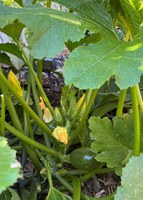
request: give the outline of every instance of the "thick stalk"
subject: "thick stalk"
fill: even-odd
[[[2,122],[0,128],[0,135],[3,136],[4,136],[5,126],[5,99],[3,93],[1,96],[1,118]]]
[[[72,193],[73,193],[73,189],[71,185],[62,177],[58,174],[55,173],[54,175],[57,180],[58,178],[58,180],[66,189]],[[81,193],[81,200],[99,200],[99,198],[91,197],[86,196],[85,194]],[[114,194],[110,194],[112,195],[109,195],[105,197],[100,198],[100,200],[113,200],[113,198]]]
[[[37,76],[41,85],[42,85],[42,71],[43,65],[42,64],[42,60],[38,60],[37,72]]]
[[[89,101],[87,103],[86,109],[84,114],[83,115],[83,116],[75,132],[74,133],[73,138],[77,136],[83,127],[86,119],[87,118],[93,104],[98,90],[96,89],[92,91]]]
[[[143,111],[143,102],[140,90],[139,85],[138,83],[136,86],[137,95],[138,97],[138,101],[141,111]]]
[[[40,119],[42,119],[42,112],[39,105],[39,97],[38,97],[36,85],[33,77],[30,71],[30,78],[32,90],[33,98],[34,98],[34,102],[37,113]]]
[[[80,177],[81,182],[84,182],[95,175],[96,174],[105,174],[109,173],[114,172],[114,169],[108,168],[104,168],[100,169],[96,169]]]
[[[67,130],[70,131],[71,130],[79,116],[81,112],[82,108],[84,104],[87,99],[88,93],[88,92],[87,90],[84,98],[82,102],[75,115],[70,124],[70,128]]]
[[[74,175],[72,182],[73,180],[73,200],[80,200],[81,192],[81,185],[80,180],[76,177]]]
[[[25,113],[27,124],[28,130],[30,138],[34,140],[34,136],[31,125],[29,114],[26,112]]]
[[[128,90],[125,89],[120,91],[119,100],[116,113],[116,116],[122,116],[123,112],[124,103],[126,95],[126,91]]]
[[[47,153],[48,154],[52,155],[51,156],[59,158],[59,154],[55,151],[49,148],[48,148],[45,146],[33,140],[25,135],[19,131],[17,130],[6,122],[5,123],[5,128],[10,132],[17,137],[23,142],[24,142],[29,145],[34,147]],[[1,117],[0,119],[0,125],[1,123]]]
[[[23,129],[20,122],[15,109],[12,101],[11,96],[9,91],[5,85],[2,79],[0,77],[0,87],[3,94],[4,94],[5,98],[6,105],[10,116],[15,127],[22,132],[23,132]],[[16,92],[19,97],[19,94],[17,92],[16,90]],[[7,81],[9,85],[11,84]],[[0,74],[2,73],[0,70]]]
[[[51,8],[51,0],[47,0],[46,7]]]
[[[140,153],[140,118],[138,104],[137,90],[135,89],[137,89],[136,86],[132,86],[130,90],[131,94],[132,106],[133,112],[134,128],[134,141],[133,154],[134,156],[138,156]]]

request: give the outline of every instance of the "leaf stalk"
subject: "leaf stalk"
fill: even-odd
[[[141,137],[140,128],[140,118],[138,104],[137,88],[137,86],[132,86],[130,90],[131,94],[132,106],[133,112],[134,128],[134,141],[133,154],[134,156],[138,156],[140,153],[140,135]]]

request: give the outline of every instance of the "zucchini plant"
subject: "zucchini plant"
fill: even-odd
[[[85,196],[80,190],[80,181],[88,179],[83,177],[79,180],[75,175],[86,174],[88,178],[95,173],[105,171],[102,166],[108,165],[107,171],[115,171],[118,175],[122,175],[122,169],[132,156],[138,156],[143,152],[142,145],[142,120],[143,104],[140,86],[142,86],[140,79],[142,74],[143,68],[142,56],[143,52],[143,3],[139,0],[103,0],[56,0],[59,5],[60,10],[51,9],[51,1],[28,1],[14,0],[10,7],[7,1],[0,1],[0,30],[10,38],[11,42],[0,44],[0,55],[1,63],[10,64],[14,70],[15,67],[11,60],[11,54],[17,57],[28,66],[28,83],[27,90],[22,92],[17,79],[12,73],[7,76],[0,69],[0,88],[5,97],[5,103],[11,119],[12,125],[4,121],[4,117],[0,117],[1,135],[5,136],[5,129],[20,139],[27,155],[28,155],[39,172],[44,165],[46,170],[46,176],[49,182],[49,192],[47,199],[52,199],[54,195],[62,199],[72,199],[68,196],[59,191],[53,186],[52,177],[56,178],[73,196],[73,200],[84,199],[97,199]],[[52,58],[66,47],[70,50],[70,54],[63,67],[63,75],[66,85],[63,89],[63,95],[61,99],[61,105],[58,109],[52,107],[42,87],[42,81],[41,77],[42,69],[42,58]],[[85,168],[79,166],[74,157],[78,156],[82,157],[83,149],[87,149],[86,153],[95,158],[91,163],[85,163],[85,154],[82,161]],[[79,169],[74,171],[74,176],[69,172],[61,172],[58,167],[59,162],[62,166],[65,161]],[[11,96],[17,99],[23,113],[23,123],[19,120],[16,108],[11,98]],[[36,132],[40,129],[44,138],[44,144],[34,141],[35,136],[34,127],[38,126]],[[33,65],[35,59],[38,60],[37,77]],[[33,108],[29,104],[31,92],[33,94],[34,104]],[[108,112],[115,109],[117,110],[111,120]],[[119,189],[115,198],[117,200],[125,198],[120,196],[121,189]],[[99,166],[97,171],[90,172],[88,171],[97,164]],[[71,147],[78,144],[82,148],[71,151]],[[62,177],[61,173],[71,175],[70,180]],[[62,6],[66,6],[67,12],[62,11]],[[123,114],[125,106],[127,110],[127,114]],[[103,199],[113,199],[113,195]],[[43,152],[47,154],[48,163]],[[75,192],[79,192],[76,198]],[[18,87],[21,93],[17,92]],[[131,158],[134,163],[137,161]]]

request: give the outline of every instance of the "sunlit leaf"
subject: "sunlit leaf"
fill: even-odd
[[[140,77],[143,71],[143,62],[142,58],[143,52],[143,42],[142,38],[137,39],[131,42],[123,42],[118,40],[111,37],[106,36],[96,44],[91,44],[85,47],[83,46],[78,48],[74,50],[65,63],[64,69],[64,73],[65,79],[66,84],[73,84],[81,89],[86,89],[90,88],[91,89],[98,88],[102,86],[107,79],[108,81],[110,77],[114,76],[117,84],[120,88],[120,89],[124,89],[134,85],[140,81]]]
[[[30,51],[34,57],[39,58],[48,57],[52,57],[56,54],[63,50],[64,46],[64,43],[70,39],[71,41],[75,41],[80,40],[80,38],[84,36],[85,31],[89,28],[93,30],[93,25],[85,21],[82,17],[74,15],[70,13],[66,13],[38,6],[29,6],[25,8],[13,8],[0,5],[0,27],[3,28],[7,25],[10,24],[17,19],[28,28],[29,28],[30,36],[28,40]]]

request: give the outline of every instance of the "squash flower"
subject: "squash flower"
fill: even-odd
[[[68,136],[67,129],[64,127],[57,126],[54,130],[52,134],[54,138],[55,137],[58,141],[60,141],[61,143],[68,144]]]
[[[52,121],[53,119],[53,117],[51,113],[47,107],[45,105],[44,101],[42,97],[40,97],[41,103],[40,101],[39,105],[42,111],[43,109],[44,112],[43,117],[43,121],[46,123],[48,123]]]
[[[19,82],[17,78],[13,72],[12,71],[11,69],[8,75],[8,80],[13,88],[15,89],[20,96],[23,96],[23,91]]]

